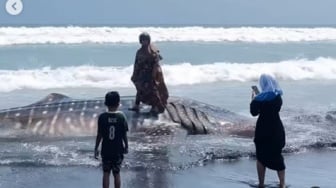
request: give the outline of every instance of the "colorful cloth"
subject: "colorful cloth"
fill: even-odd
[[[167,100],[169,96],[167,88],[164,79],[161,67],[159,62],[162,58],[157,49],[153,45],[149,45],[148,48],[141,47],[138,51],[137,50],[134,66],[133,74],[131,79],[135,86],[137,90],[136,100],[152,106],[158,108],[159,112],[163,112],[167,103]]]

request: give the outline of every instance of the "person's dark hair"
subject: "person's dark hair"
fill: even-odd
[[[145,32],[144,32],[140,34],[139,37],[139,41],[140,43],[145,40],[148,40],[150,42],[151,39],[149,33]]]
[[[105,105],[109,107],[115,107],[119,105],[120,100],[120,96],[118,92],[116,91],[112,91],[108,92],[105,96]]]

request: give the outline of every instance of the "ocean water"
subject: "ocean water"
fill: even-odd
[[[0,27],[0,108],[4,109],[31,104],[51,93],[62,93],[73,98],[86,99],[104,96],[107,91],[118,90],[122,96],[135,95],[135,90],[130,80],[132,72],[135,53],[139,46],[137,39],[140,32],[147,31],[151,34],[152,40],[160,50],[164,59],[161,63],[170,95],[189,98],[223,108],[252,119],[249,113],[249,104],[251,97],[251,85],[256,85],[260,74],[267,73],[276,77],[284,91],[281,115],[286,130],[287,144],[284,151],[288,169],[287,182],[290,187],[309,187],[313,186],[334,187],[336,182],[333,178],[336,172],[333,168],[334,163],[336,140],[335,120],[328,119],[327,115],[336,110],[336,103],[334,99],[336,92],[336,27],[309,27],[303,28],[285,27],[200,27],[62,27],[20,28]],[[250,187],[256,185],[257,179],[254,163],[254,146],[251,138],[227,137],[223,135],[178,135],[149,141],[140,139],[130,134],[130,152],[125,158],[122,174],[123,187]],[[46,138],[35,140],[0,138],[0,187],[30,188],[35,187],[100,187],[100,163],[92,158],[94,143],[94,136],[74,137]],[[267,174],[266,183],[271,187],[276,186],[277,179],[274,172]],[[195,183],[195,178],[203,179],[200,184]]]

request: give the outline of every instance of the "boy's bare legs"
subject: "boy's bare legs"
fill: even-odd
[[[120,188],[121,184],[120,177],[120,173],[115,173],[113,174],[114,178],[114,187],[116,188]]]
[[[104,172],[103,175],[103,188],[109,188],[110,178],[110,172]]]
[[[280,188],[285,188],[285,170],[281,170],[283,171],[277,171],[278,176],[280,183]]]
[[[103,179],[103,188],[109,188],[110,178],[110,173],[108,172],[104,172]],[[113,173],[114,179],[114,188],[120,188],[121,184],[120,177],[120,173]]]
[[[257,160],[256,164],[257,168],[258,177],[259,183],[258,187],[262,188],[264,187],[264,183],[265,173],[266,169],[264,165],[263,165]]]

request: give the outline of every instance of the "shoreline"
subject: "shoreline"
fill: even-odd
[[[145,187],[176,188],[188,187],[201,188],[205,187],[212,188],[228,187],[237,188],[255,187],[257,184],[257,174],[255,166],[255,160],[250,158],[242,158],[242,159],[230,161],[211,161],[204,165],[183,170],[170,171],[150,169],[131,169],[123,168],[121,171],[122,187],[127,188],[141,188]],[[46,166],[42,167],[6,166],[0,166],[0,187],[26,188],[41,187],[51,188],[62,187],[80,187],[84,188],[101,187],[102,172],[101,167],[74,166],[60,167],[54,167]],[[314,187],[333,188],[336,184],[336,172],[335,168],[336,151],[330,150],[309,150],[311,151],[293,154],[285,154],[286,172],[286,181],[287,187],[295,188]],[[278,184],[277,176],[275,171],[267,170],[265,181],[266,187],[276,187]],[[110,181],[113,182],[112,176]]]

